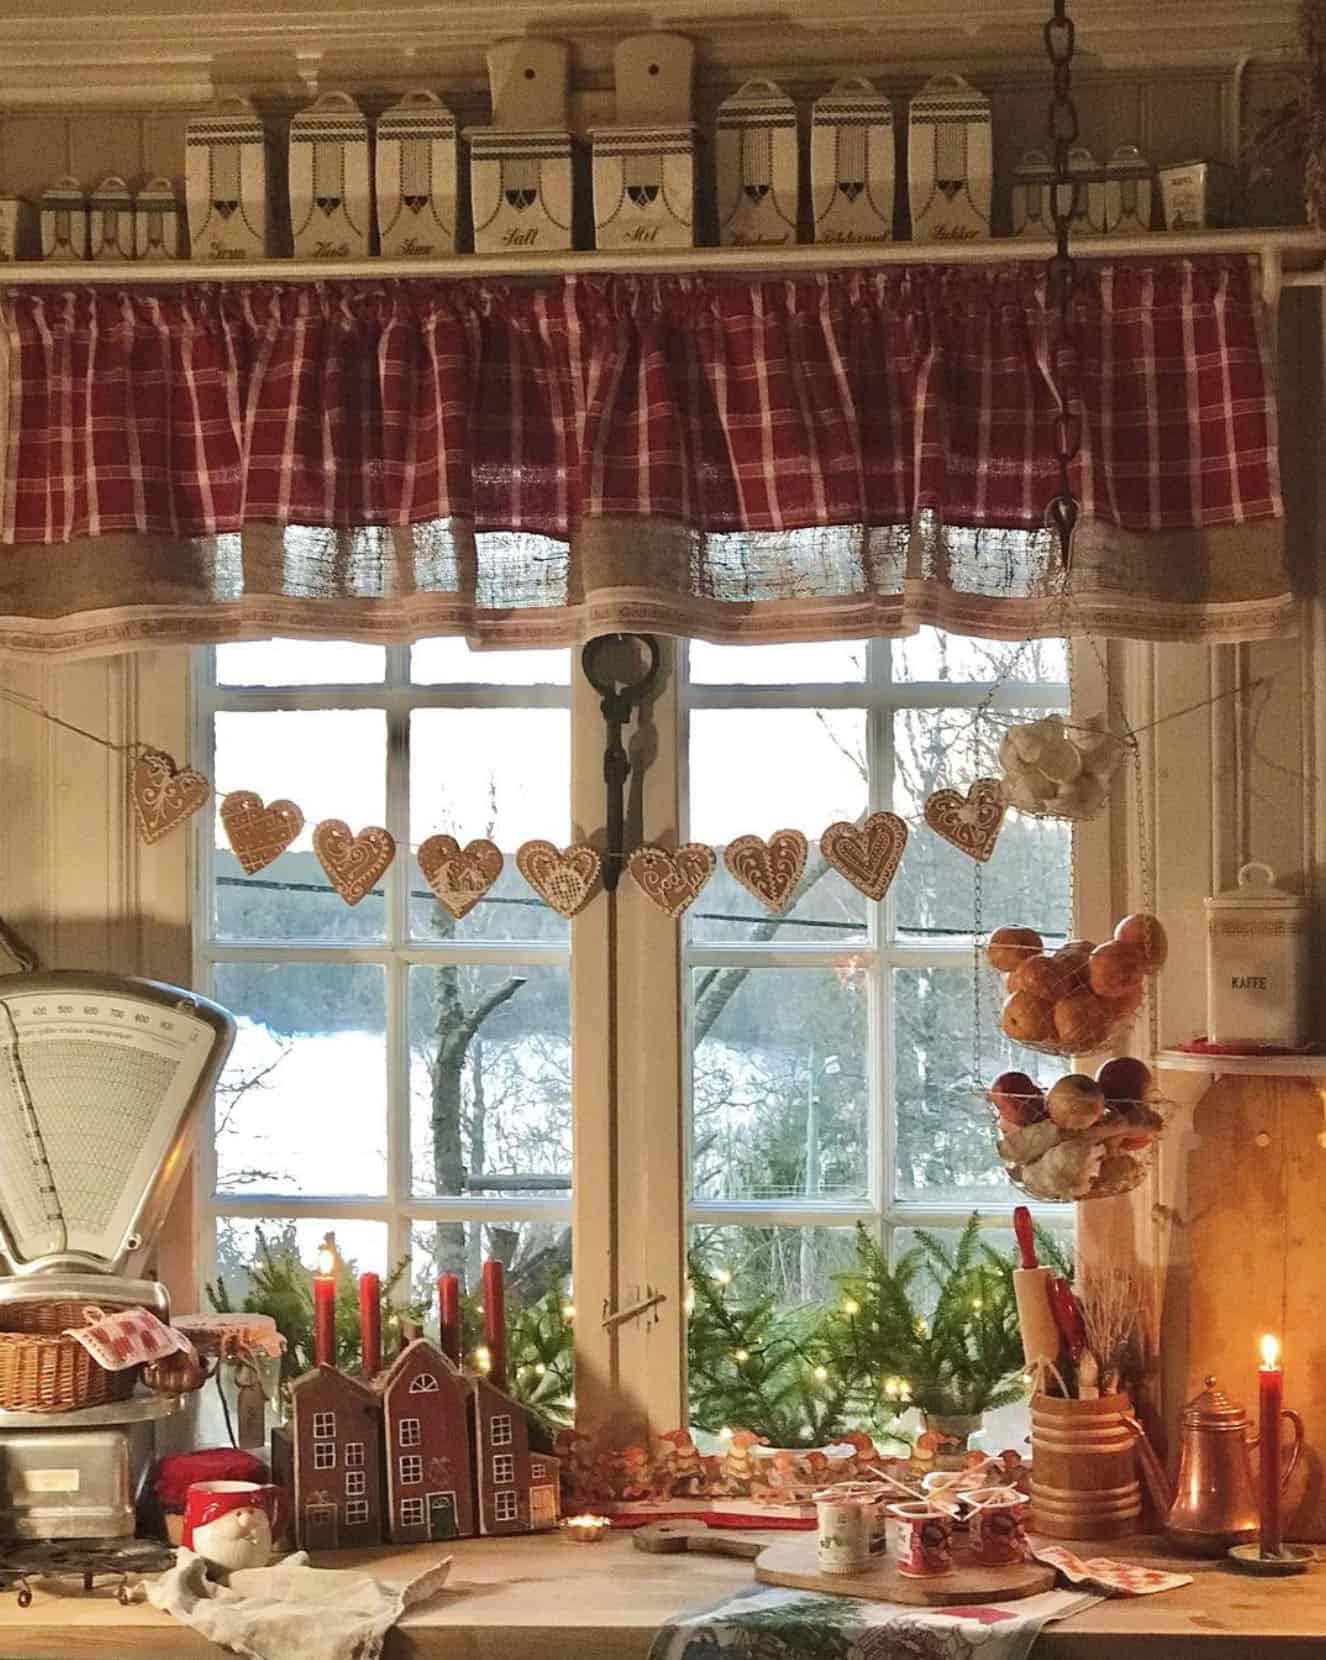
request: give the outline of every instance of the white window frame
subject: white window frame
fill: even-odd
[[[518,1498],[514,1489],[507,1489],[493,1494],[493,1516],[495,1522],[508,1522],[518,1520],[519,1512]]]
[[[357,1469],[348,1469],[345,1478],[345,1492],[348,1498],[360,1497],[366,1494],[366,1471]]]
[[[361,1441],[352,1441],[346,1443],[344,1447],[344,1462],[347,1469],[356,1468],[363,1468],[365,1464],[365,1444]]]
[[[867,1180],[861,1202],[809,1198],[722,1201],[691,1196],[691,1064],[688,1032],[683,1067],[687,1242],[694,1227],[827,1228],[864,1224],[891,1257],[898,1229],[959,1227],[976,1208],[983,1226],[1008,1227],[1015,1201],[977,1193],[952,1203],[902,1198],[896,1188],[896,1122],[890,1098],[894,1050],[894,1005],[886,990],[895,969],[971,971],[972,947],[968,940],[933,946],[894,939],[894,894],[890,892],[882,903],[867,905],[867,933],[838,948],[827,942],[797,944],[794,931],[770,944],[710,943],[693,940],[687,926],[682,947],[683,1005],[689,1019],[689,980],[694,970],[708,967],[825,968],[864,973],[869,981],[866,1053],[867,1099]],[[893,719],[901,709],[969,709],[988,702],[990,710],[1055,710],[1078,698],[1079,654],[1070,654],[1070,680],[1058,682],[1008,680],[996,688],[982,681],[903,681],[892,679],[892,641],[865,641],[865,672],[862,681],[783,684],[693,683],[682,673],[678,734],[679,766],[685,799],[682,823],[689,821],[689,732],[691,711],[783,709],[859,710],[865,713],[865,744],[870,763],[867,811],[892,808]],[[1029,1204],[1041,1222],[1064,1221],[1062,1207]]]
[[[424,1498],[404,1498],[400,1501],[399,1510],[400,1526],[404,1528],[424,1525],[426,1519]]]
[[[544,1462],[535,1460],[530,1465],[530,1479],[532,1483],[543,1483],[547,1481],[547,1467]]]
[[[409,1386],[408,1393],[412,1395],[438,1392],[439,1384],[436,1376],[431,1373],[423,1373],[414,1377]]]
[[[332,1411],[316,1411],[313,1416],[313,1434],[315,1438],[320,1440],[333,1439],[336,1434],[336,1414]]]
[[[514,1484],[516,1475],[514,1453],[499,1453],[492,1456],[492,1478],[494,1486]]]
[[[314,1470],[323,1471],[335,1469],[337,1465],[336,1446],[335,1441],[315,1441],[313,1449],[314,1455]]]
[[[401,1485],[414,1485],[422,1483],[424,1474],[422,1456],[414,1454],[400,1455],[398,1462],[398,1475]]]
[[[421,1442],[421,1419],[413,1417],[404,1417],[399,1420],[398,1433],[398,1443],[401,1448],[419,1446]]]
[[[492,1448],[510,1446],[513,1441],[513,1419],[510,1413],[493,1414],[489,1422],[489,1443]]]
[[[382,710],[386,721],[386,826],[397,842],[397,855],[384,877],[385,931],[382,941],[308,944],[222,942],[213,937],[214,822],[210,810],[197,815],[195,843],[194,948],[195,987],[211,994],[215,965],[236,961],[369,963],[385,970],[387,1098],[387,1188],[382,1195],[321,1197],[305,1193],[218,1192],[214,1112],[209,1105],[195,1163],[199,1292],[214,1279],[216,1226],[221,1219],[305,1218],[385,1222],[387,1266],[410,1254],[412,1227],[439,1222],[571,1224],[573,1194],[508,1198],[475,1194],[423,1198],[412,1193],[409,1075],[409,968],[455,962],[475,965],[569,967],[572,942],[431,941],[410,936],[409,889],[422,883],[412,854],[409,815],[410,713],[418,709],[570,708],[573,694],[568,685],[411,684],[408,646],[387,646],[384,680],[379,684],[278,687],[230,687],[217,684],[214,649],[194,651],[194,765],[214,776],[213,716],[218,712],[281,710]],[[570,651],[568,672],[573,683],[580,678],[578,652]],[[436,828],[415,826],[416,841]]]
[[[345,1506],[345,1520],[346,1526],[361,1526],[367,1523],[369,1519],[369,1505],[366,1498],[354,1498],[348,1500]]]

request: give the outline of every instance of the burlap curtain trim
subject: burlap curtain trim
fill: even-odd
[[[1062,597],[1049,538],[941,529],[933,520],[891,529],[851,527],[706,541],[702,561],[694,538],[680,526],[628,519],[587,524],[572,547],[534,536],[475,537],[468,526],[453,524],[350,533],[254,526],[241,535],[180,541],[146,537],[84,539],[60,548],[17,546],[0,557],[0,650],[90,655],[152,645],[214,643],[279,635],[401,642],[431,635],[462,635],[480,647],[564,647],[609,630],[634,629],[734,644],[906,635],[925,623],[991,639],[1088,632],[1127,638],[1199,642],[1266,638],[1292,630],[1296,608],[1284,582],[1279,522],[1209,529],[1155,539],[1087,519],[1078,535],[1070,593]]]

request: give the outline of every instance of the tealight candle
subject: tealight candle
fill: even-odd
[[[587,1513],[567,1518],[563,1524],[569,1539],[578,1542],[590,1543],[599,1541],[610,1528],[610,1518]]]

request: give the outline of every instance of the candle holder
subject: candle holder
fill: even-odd
[[[563,1530],[569,1541],[581,1543],[592,1543],[599,1542],[611,1528],[610,1518],[601,1515],[583,1514],[568,1518],[562,1523]]]
[[[1242,1571],[1253,1575],[1272,1578],[1296,1575],[1304,1572],[1317,1561],[1316,1552],[1311,1546],[1284,1544],[1273,1554],[1262,1555],[1262,1544],[1258,1541],[1231,1547],[1227,1553],[1230,1560]]]

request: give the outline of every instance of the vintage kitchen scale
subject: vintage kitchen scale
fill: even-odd
[[[88,1372],[83,1349],[59,1333],[85,1323],[84,1309],[144,1308],[169,1322],[168,1291],[145,1274],[154,1240],[187,1160],[187,1138],[193,1116],[213,1087],[234,1038],[234,1022],[222,1008],[184,989],[135,978],[67,971],[0,977],[0,1421],[0,1540],[123,1540],[133,1537],[136,1500],[154,1454],[155,1422],[181,1409],[181,1398],[132,1389],[133,1373]]]

